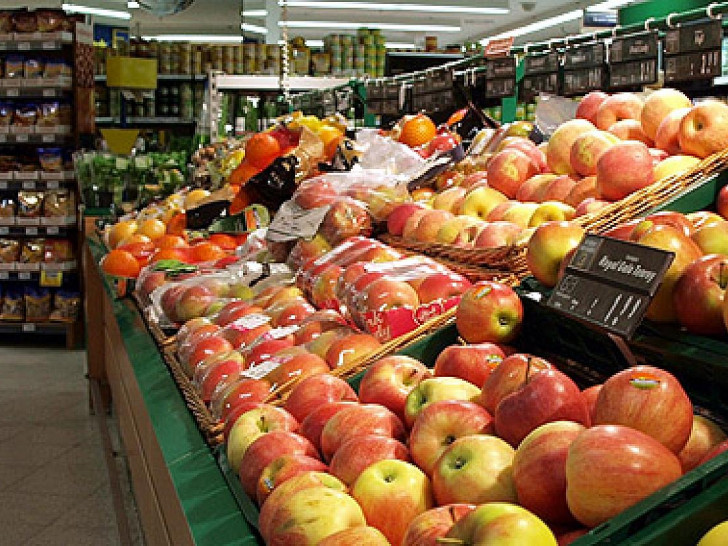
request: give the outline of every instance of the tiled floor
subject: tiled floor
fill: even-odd
[[[96,417],[89,414],[84,351],[66,351],[60,343],[42,340],[49,347],[39,348],[38,343],[8,347],[8,339],[0,339],[0,542],[3,546],[72,545],[114,546],[121,545],[112,501],[109,477]],[[143,544],[133,503],[126,498],[133,545]],[[130,496],[124,460],[117,456],[119,473],[126,496]],[[113,421],[108,419],[110,430],[115,430]],[[118,447],[118,439],[112,438],[113,445]]]

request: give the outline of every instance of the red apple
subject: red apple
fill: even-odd
[[[608,128],[608,132],[615,136],[619,139],[624,141],[629,140],[642,142],[650,147],[653,145],[653,141],[644,132],[640,121],[632,119],[625,119],[617,122]]]
[[[511,199],[515,197],[519,187],[528,179],[532,176],[541,172],[540,168],[526,153],[514,148],[507,148],[493,156],[488,165],[487,177],[489,186],[501,192]]]
[[[387,229],[390,234],[394,236],[401,236],[407,219],[417,210],[424,210],[423,206],[417,203],[405,203],[400,205],[399,205],[391,212],[387,218]]]
[[[262,471],[257,483],[256,490],[256,497],[258,506],[262,506],[270,494],[278,487],[286,481],[302,474],[313,471],[320,472],[326,472],[328,469],[327,465],[318,459],[304,454],[285,454],[270,462]]]
[[[524,228],[518,224],[513,222],[499,221],[487,222],[480,231],[473,243],[474,247],[479,248],[494,248],[504,246],[508,246],[514,243],[515,239],[520,235]]]
[[[513,462],[513,477],[517,493],[519,504],[550,523],[572,523],[573,519],[568,507],[566,497],[566,463],[569,446],[580,433],[587,429],[581,424],[566,420],[551,422],[538,427],[526,436],[517,448]]]
[[[398,356],[394,355],[380,359],[368,368],[359,386],[359,395],[362,403],[371,404],[378,404],[387,408],[404,421],[404,409],[407,396],[422,380],[432,376],[431,372],[425,365],[413,358],[406,356]]]
[[[678,458],[682,466],[683,472],[687,472],[698,466],[708,453],[727,439],[726,435],[716,423],[705,417],[698,415],[694,415],[690,437],[686,445],[678,454]]]
[[[259,314],[263,312],[262,307],[255,306],[248,302],[240,300],[235,300],[226,304],[220,311],[215,319],[215,323],[220,326],[226,326],[234,322],[244,316],[252,314]]]
[[[445,400],[460,400],[473,401],[477,399],[480,394],[480,389],[470,383],[459,378],[451,377],[436,377],[422,380],[409,394],[405,404],[405,415],[406,425],[411,428],[416,419],[425,408],[438,401]]]
[[[380,460],[395,459],[406,461],[410,460],[408,451],[404,444],[390,437],[365,434],[350,437],[337,449],[330,462],[330,472],[350,487],[362,472],[372,464]]]
[[[709,100],[699,104],[684,116],[681,122],[679,132],[679,143],[682,153],[693,155],[700,158],[705,158],[714,153],[725,150],[728,146],[728,105],[716,100]]]
[[[728,220],[728,185],[721,187],[718,193],[715,204],[716,210],[720,216],[727,220]]]
[[[188,358],[183,363],[193,374],[196,367],[206,359],[214,355],[231,352],[234,348],[227,340],[220,336],[211,336],[205,338],[194,344]]]
[[[442,400],[428,405],[416,418],[410,434],[409,443],[411,455],[416,465],[427,474],[431,475],[436,462],[449,445],[459,438],[475,434],[493,434],[493,421],[491,415],[478,404],[463,400]]]
[[[326,403],[342,401],[358,401],[357,395],[348,383],[337,377],[327,374],[319,374],[307,378],[301,381],[291,390],[284,407],[292,415],[300,422],[315,410]]]
[[[575,210],[574,216],[577,217],[598,212],[612,204],[609,202],[591,197],[586,199],[579,203]]]
[[[538,202],[555,201],[559,201],[563,202],[569,196],[576,186],[576,182],[575,179],[568,175],[562,175],[551,181],[542,188],[542,194],[540,191],[536,196]]]
[[[653,183],[654,182],[653,161],[648,147],[643,142],[627,140],[616,144],[603,153],[597,163],[596,183],[598,196],[606,200],[618,200]]]
[[[655,146],[671,155],[676,155],[681,153],[679,142],[680,125],[683,119],[690,109],[686,107],[677,109],[670,112],[662,121],[658,127],[654,138]]]
[[[704,221],[707,225],[697,228],[691,236],[692,240],[696,243],[705,254],[718,254],[728,256],[728,221],[721,220],[717,221],[708,217]]]
[[[330,461],[333,456],[341,445],[351,438],[365,434],[384,436],[400,440],[404,438],[405,430],[399,418],[384,406],[373,404],[363,404],[346,408],[332,416],[326,423],[321,433],[321,447],[325,460]]]
[[[694,228],[691,221],[682,214],[678,212],[666,211],[661,211],[656,213],[648,215],[644,220],[636,225],[630,237],[632,240],[637,241],[653,227],[659,225],[671,226],[682,232],[686,237],[691,237],[694,232]]]
[[[208,406],[216,389],[225,387],[229,385],[239,377],[241,372],[246,368],[242,359],[237,353],[233,353],[238,358],[226,358],[208,367],[203,374],[196,373],[196,379],[200,379],[196,383],[200,397]],[[198,367],[197,372],[201,369]]]
[[[463,294],[456,312],[456,326],[459,334],[469,343],[483,343],[487,342],[502,343],[507,343],[516,337],[519,330],[523,314],[523,309],[518,295],[507,285],[489,281],[482,281],[473,285]]]
[[[728,282],[728,256],[715,254],[701,257],[686,268],[675,285],[673,295],[676,314],[680,323],[690,332],[702,335],[721,335],[726,333],[726,327],[723,322],[724,295]]]
[[[330,368],[324,359],[299,347],[293,347],[289,350],[298,350],[303,351],[299,354],[281,356],[281,352],[271,359],[271,361],[281,360],[271,371],[265,375],[265,379],[274,387],[280,386],[285,384],[294,385],[300,381],[307,378],[319,375],[328,375]]]
[[[645,101],[641,114],[641,123],[644,133],[651,139],[655,141],[659,126],[672,111],[686,109],[692,106],[690,99],[683,93],[675,89],[662,88],[649,95]]]
[[[332,204],[338,196],[337,188],[333,182],[322,178],[315,179],[302,182],[298,187],[294,196],[294,200],[301,208],[308,209],[316,208],[326,206]]]
[[[548,168],[545,154],[542,150],[538,148],[534,142],[524,137],[507,137],[505,140],[509,138],[513,138],[513,139],[500,148],[503,150],[508,149],[515,149],[521,151],[529,157],[537,167],[539,172],[546,172]],[[470,178],[466,177],[466,179],[461,186],[466,187],[473,184],[472,183],[468,184]],[[487,181],[487,172],[484,179]]]
[[[541,284],[547,287],[554,287],[558,280],[558,272],[563,260],[567,253],[578,246],[583,238],[585,233],[584,229],[576,223],[566,222],[547,222],[538,226],[528,242],[526,257],[527,264],[531,272]]]
[[[409,307],[414,309],[418,307],[420,302],[416,291],[408,284],[404,281],[395,280],[388,278],[381,278],[373,282],[365,289],[364,296],[364,305],[367,310],[380,311],[402,307]]]
[[[544,369],[527,378],[519,388],[501,399],[496,408],[494,417],[497,434],[515,447],[533,430],[546,423],[556,421],[571,421],[588,426],[590,421],[587,405],[578,387],[568,376],[554,369]]]
[[[221,334],[236,349],[246,348],[251,345],[272,329],[270,323],[260,324],[256,326],[247,327],[233,323],[224,328]],[[255,315],[255,317],[260,317],[266,315]],[[244,318],[240,320],[246,320]]]
[[[549,183],[558,178],[560,176],[552,173],[544,173],[535,175],[526,180],[519,188],[516,194],[516,200],[523,202],[539,202],[543,200],[543,196]]]
[[[418,288],[417,293],[421,304],[428,303],[433,301],[446,300],[452,297],[461,295],[473,284],[463,276],[456,273],[435,273],[437,274],[428,275]]]
[[[629,427],[616,425],[599,425],[586,430],[579,434],[570,446],[566,462],[567,500],[570,511],[578,521],[588,527],[594,527],[608,520],[663,487],[678,479],[682,474],[680,463],[675,454],[650,436]]]
[[[598,384],[587,388],[582,391],[582,396],[583,396],[588,408],[590,419],[590,423],[594,423],[594,418],[596,403],[596,401],[603,385],[602,384]]]
[[[482,545],[495,544],[532,545],[557,546],[556,538],[547,525],[528,510],[514,504],[497,502],[482,505],[453,525],[443,541],[445,543]]]
[[[175,305],[175,314],[178,321],[184,321],[205,315],[208,308],[211,304],[218,300],[218,296],[206,286],[200,285],[194,285],[185,289],[180,295]]]
[[[301,422],[299,433],[308,439],[320,452],[321,450],[321,433],[329,419],[330,419],[339,412],[351,407],[355,407],[357,403],[353,401],[341,401],[325,403],[314,410]]]
[[[679,453],[688,441],[693,421],[693,409],[689,398],[676,378],[668,372],[652,366],[636,366],[617,373],[606,380],[596,400],[594,425],[613,424],[631,427],[653,437],[675,453]]]
[[[371,233],[372,225],[371,216],[364,206],[357,201],[349,198],[338,198],[331,206],[324,219],[319,229],[319,231],[330,244],[336,245],[350,237],[358,235],[363,235],[367,236]]]
[[[332,369],[344,366],[350,363],[363,359],[381,346],[380,342],[374,337],[368,334],[353,334],[334,341],[326,353],[326,361]]]
[[[575,174],[570,159],[571,149],[574,142],[581,134],[591,131],[595,129],[594,125],[585,119],[574,119],[561,124],[552,135],[548,142],[547,153],[546,151],[548,165],[552,172],[559,174]]]
[[[580,101],[574,117],[589,120],[592,124],[596,124],[596,118],[599,107],[609,95],[601,91],[592,91],[583,97]]]
[[[702,459],[700,460],[699,465],[701,465],[723,453],[728,451],[728,439],[719,444],[714,447],[704,455]]]
[[[483,385],[479,403],[493,415],[501,400],[521,387],[527,378],[531,378],[544,369],[548,369],[552,366],[545,360],[528,354],[516,353],[506,357],[490,374]]]
[[[246,367],[250,368],[256,366],[269,359],[279,351],[293,346],[293,340],[287,337],[282,339],[273,339],[263,340],[252,346],[244,353],[245,355]]]
[[[414,518],[409,524],[405,535],[402,542],[402,546],[439,546],[443,543],[437,540],[445,537],[454,524],[475,509],[475,505],[467,504],[450,504],[428,510]]]
[[[615,123],[621,120],[628,119],[640,120],[643,105],[642,100],[632,93],[617,93],[605,99],[599,107],[596,117],[596,126],[602,130],[607,130]]]
[[[264,402],[267,398],[271,387],[267,381],[242,377],[223,389],[219,390],[214,393],[210,404],[210,409],[214,417],[224,422],[232,411],[240,404],[250,402]]]
[[[596,167],[599,157],[608,149],[615,144],[619,142],[619,138],[612,133],[598,130],[594,130],[580,135],[573,143],[570,152],[570,158],[571,164],[575,172],[582,176],[596,175]]]
[[[505,358],[505,354],[499,346],[492,343],[484,343],[472,345],[454,345],[448,347],[440,353],[435,362],[434,371],[434,376],[449,376],[461,378],[481,388],[490,374]]]
[[[455,216],[451,212],[443,210],[427,210],[420,219],[414,231],[410,236],[410,240],[421,242],[436,242],[438,233],[444,224],[451,220]]]
[[[317,546],[390,546],[389,542],[383,534],[378,529],[368,526],[348,528],[328,536],[319,542]]]

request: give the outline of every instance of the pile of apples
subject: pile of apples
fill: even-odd
[[[369,367],[356,393],[348,383],[325,373],[306,378],[293,389],[283,407],[268,405],[249,388],[249,396],[238,404],[238,418],[226,431],[228,463],[239,475],[244,490],[260,505],[259,529],[267,545],[308,544],[433,546],[444,543],[485,545],[508,534],[519,544],[567,544],[728,448],[725,434],[710,420],[694,415],[692,404],[678,381],[666,371],[646,365],[628,369],[582,391],[569,377],[546,360],[491,343],[448,347],[438,356],[433,369],[408,356],[390,356]]]
[[[417,196],[427,201],[397,206],[388,217],[389,234],[420,243],[436,242],[481,248],[489,248],[527,242],[537,226],[550,221],[567,221],[582,215],[593,213],[661,179],[692,168],[702,159],[728,147],[728,106],[718,101],[707,101],[693,106],[687,96],[674,89],[661,89],[643,99],[634,94],[593,92],[582,98],[575,118],[559,126],[547,143],[537,146],[525,137],[510,136],[503,139],[487,162],[484,171],[465,174],[453,171],[442,174],[435,185],[443,191],[416,190]]]

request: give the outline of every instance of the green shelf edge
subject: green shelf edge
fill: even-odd
[[[114,293],[106,282],[105,287],[109,296],[113,301],[114,313],[129,360],[132,366],[167,467],[195,542],[198,546],[239,545],[257,545],[261,543],[244,518],[212,453],[200,433],[168,369],[162,359],[158,348],[146,328],[140,327],[138,311],[128,299],[114,300]],[[103,247],[96,241],[89,239],[88,245],[97,264],[105,252]]]

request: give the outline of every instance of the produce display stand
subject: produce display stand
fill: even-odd
[[[218,467],[145,325],[131,300],[116,300],[96,264],[105,252],[99,243],[90,238],[85,246],[88,316],[89,323],[95,326],[88,347],[89,378],[110,388],[129,464],[134,492],[147,542],[151,544],[190,545],[257,545],[259,541],[247,524]]]

